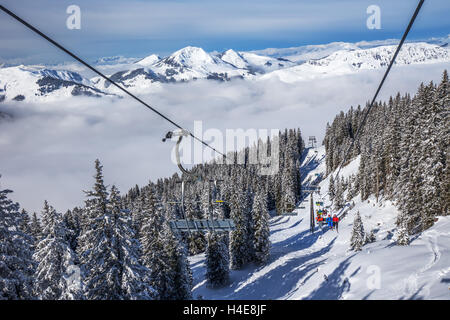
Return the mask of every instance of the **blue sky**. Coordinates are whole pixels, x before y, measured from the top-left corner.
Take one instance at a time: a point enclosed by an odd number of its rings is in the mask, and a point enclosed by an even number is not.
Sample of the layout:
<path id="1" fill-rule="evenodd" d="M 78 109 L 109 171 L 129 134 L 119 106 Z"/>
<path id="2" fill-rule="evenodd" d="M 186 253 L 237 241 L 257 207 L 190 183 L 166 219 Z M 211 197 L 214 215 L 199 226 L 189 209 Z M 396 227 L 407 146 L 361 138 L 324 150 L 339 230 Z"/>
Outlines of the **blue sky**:
<path id="1" fill-rule="evenodd" d="M 378 0 L 325 0 L 321 1 L 277 0 L 230 0 L 226 1 L 206 0 L 165 0 L 161 1 L 125 0 L 2 0 L 2 4 L 78 54 L 92 61 L 99 57 L 121 55 L 132 57 L 142 57 L 152 53 L 164 55 L 188 45 L 200 46 L 208 51 L 220 51 L 230 48 L 241 50 L 263 49 L 269 47 L 287 47 L 338 41 L 354 42 L 364 40 L 378 40 L 392 38 L 400 38 L 417 4 L 417 0 L 398 0 L 394 1 Z M 71 60 L 58 51 L 3 13 L 0 13 L 0 60 L 12 63 L 54 63 Z M 427 0 L 410 35 L 410 39 L 421 39 L 446 36 L 450 33 L 450 0 Z M 366 8 L 373 3 L 381 8 L 381 30 L 369 30 L 366 26 Z M 67 7 L 72 4 L 78 5 L 81 9 L 81 30 L 66 29 Z"/>

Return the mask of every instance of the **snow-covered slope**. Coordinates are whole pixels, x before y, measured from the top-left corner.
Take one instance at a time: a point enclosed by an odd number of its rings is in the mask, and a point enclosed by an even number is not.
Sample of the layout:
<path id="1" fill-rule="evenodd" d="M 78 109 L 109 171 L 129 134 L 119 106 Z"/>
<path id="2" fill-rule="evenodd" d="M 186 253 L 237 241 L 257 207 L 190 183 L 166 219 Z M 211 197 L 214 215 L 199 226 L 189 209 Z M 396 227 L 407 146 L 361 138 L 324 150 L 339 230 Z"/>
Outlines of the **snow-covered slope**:
<path id="1" fill-rule="evenodd" d="M 8 101 L 12 100 L 19 101 L 45 101 L 67 97 L 76 96 L 92 96 L 99 97 L 105 94 L 93 86 L 89 80 L 84 78 L 77 73 L 69 71 L 48 69 L 42 66 L 25 66 L 21 66 L 2 68 L 0 70 L 0 101 Z"/>
<path id="2" fill-rule="evenodd" d="M 202 48 L 192 47 L 189 46 L 175 52 L 169 56 L 161 59 L 155 55 L 151 55 L 136 63 L 136 67 L 118 72 L 114 73 L 111 78 L 127 87 L 131 87 L 139 89 L 143 89 L 151 87 L 155 83 L 181 82 L 200 79 L 227 80 L 237 77 L 241 78 L 250 74 L 249 70 L 242 69 L 228 62 L 221 59 L 217 56 L 205 52 Z M 100 90 L 108 89 L 109 85 L 104 80 L 95 78 L 96 85 Z"/>
<path id="3" fill-rule="evenodd" d="M 357 197 L 352 200 L 356 204 L 341 221 L 339 225 L 339 232 L 332 230 L 316 228 L 314 233 L 309 232 L 309 198 L 301 204 L 306 208 L 296 210 L 298 216 L 275 216 L 270 221 L 271 240 L 272 244 L 270 261 L 262 268 L 251 264 L 242 270 L 231 272 L 231 282 L 229 286 L 218 289 L 206 288 L 204 255 L 198 255 L 190 258 L 194 279 L 194 298 L 201 296 L 205 299 L 392 299 L 450 299 L 449 285 L 450 279 L 450 217 L 440 217 L 435 225 L 414 239 L 409 246 L 395 246 L 394 232 L 397 210 L 390 200 L 378 203 L 372 197 L 363 202 Z M 376 241 L 365 245 L 360 252 L 349 251 L 349 244 L 354 216 L 359 210 L 366 231 L 375 231 Z M 324 148 L 309 149 L 304 158 L 301 170 L 307 174 L 303 181 L 306 185 L 325 171 Z M 321 199 L 327 207 L 331 203 L 325 194 L 328 187 L 328 179 L 324 179 L 320 184 L 322 191 L 320 195 L 315 194 L 315 201 Z M 359 161 L 358 157 L 340 172 L 345 176 L 357 172 Z"/>
<path id="4" fill-rule="evenodd" d="M 234 67 L 243 69 L 248 67 L 248 63 L 244 58 L 242 55 L 231 49 L 228 50 L 218 55 L 222 60 L 234 66 Z"/>
<path id="5" fill-rule="evenodd" d="M 373 70 L 387 67 L 396 49 L 396 43 L 392 39 L 381 42 L 361 42 L 357 44 L 338 42 L 328 44 L 282 49 L 268 49 L 251 52 L 237 52 L 231 49 L 219 54 L 211 54 L 198 47 L 187 47 L 177 51 L 171 55 L 162 59 L 155 55 L 150 56 L 138 62 L 139 68 L 117 72 L 112 75 L 113 79 L 129 87 L 147 88 L 156 82 L 176 82 L 200 79 L 229 80 L 237 77 L 248 79 L 259 79 L 263 80 L 275 78 L 285 82 L 292 82 L 324 77 L 355 73 L 361 70 Z M 444 62 L 450 62 L 449 48 L 441 45 L 422 42 L 405 44 L 397 58 L 396 65 L 405 65 Z M 103 90 L 109 86 L 100 80 L 99 88 Z"/>
<path id="6" fill-rule="evenodd" d="M 245 75 L 247 72 L 229 64 L 217 57 L 206 52 L 201 48 L 189 46 L 175 52 L 171 55 L 158 62 L 153 66 L 152 70 L 169 78 L 178 81 L 182 81 L 205 78 L 211 79 L 226 80 L 233 77 L 237 77 Z"/>
<path id="7" fill-rule="evenodd" d="M 240 54 L 247 62 L 247 68 L 256 72 L 263 73 L 267 73 L 276 70 L 278 70 L 294 66 L 297 64 L 289 60 L 284 58 L 275 58 L 259 55 L 249 52 L 240 52 Z"/>
<path id="8" fill-rule="evenodd" d="M 180 82 L 202 79 L 226 81 L 236 78 L 252 78 L 257 74 L 262 74 L 280 69 L 294 66 L 294 63 L 282 58 L 273 58 L 246 52 L 237 52 L 231 49 L 219 54 L 206 53 L 202 48 L 189 46 L 179 50 L 168 56 L 162 59 L 156 55 L 151 55 L 137 62 L 127 70 L 120 71 L 113 74 L 111 78 L 116 81 L 121 83 L 126 86 L 141 89 L 148 88 L 155 83 Z M 93 80 L 99 89 L 104 90 L 110 86 L 103 79 L 95 78 Z"/>
<path id="9" fill-rule="evenodd" d="M 250 52 L 265 56 L 276 58 L 284 58 L 297 63 L 302 63 L 312 59 L 315 60 L 324 58 L 338 51 L 349 51 L 374 48 L 382 46 L 395 46 L 399 43 L 399 39 L 386 39 L 384 40 L 361 41 L 356 43 L 340 42 L 333 42 L 326 44 L 308 45 L 286 48 L 269 48 L 261 50 L 254 50 Z M 446 47 L 450 42 L 450 34 L 449 36 L 438 38 L 431 38 L 424 41 L 414 40 L 407 41 L 407 43 L 416 43 L 423 42 L 439 46 Z"/>
<path id="10" fill-rule="evenodd" d="M 332 76 L 353 73 L 363 70 L 371 70 L 375 69 L 386 68 L 395 52 L 396 46 L 391 45 L 366 49 L 348 50 L 339 50 L 324 58 L 316 60 L 310 60 L 300 65 L 291 68 L 275 71 L 262 77 L 263 78 L 271 78 L 276 77 L 285 82 L 292 82 L 326 76 Z M 396 65 L 405 65 L 444 62 L 450 62 L 450 53 L 448 48 L 437 45 L 425 43 L 409 43 L 404 45 L 396 60 Z"/>
<path id="11" fill-rule="evenodd" d="M 253 53 L 260 55 L 272 57 L 277 58 L 282 58 L 287 59 L 294 62 L 301 63 L 305 62 L 312 59 L 321 59 L 326 57 L 335 52 L 343 50 L 347 51 L 359 49 L 361 48 L 356 44 L 343 42 L 333 42 L 328 44 L 314 45 L 307 45 L 298 47 L 284 48 L 267 48 L 267 49 L 251 51 Z"/>
<path id="12" fill-rule="evenodd" d="M 160 60 L 161 59 L 158 55 L 154 54 L 152 54 L 136 62 L 135 64 L 143 66 L 150 66 L 154 64 Z"/>
<path id="13" fill-rule="evenodd" d="M 274 58 L 249 52 L 237 52 L 231 49 L 230 49 L 218 55 L 222 60 L 229 63 L 237 68 L 246 69 L 254 73 L 266 73 L 271 71 L 285 68 L 290 67 L 296 65 L 296 64 L 286 59 L 282 58 Z"/>

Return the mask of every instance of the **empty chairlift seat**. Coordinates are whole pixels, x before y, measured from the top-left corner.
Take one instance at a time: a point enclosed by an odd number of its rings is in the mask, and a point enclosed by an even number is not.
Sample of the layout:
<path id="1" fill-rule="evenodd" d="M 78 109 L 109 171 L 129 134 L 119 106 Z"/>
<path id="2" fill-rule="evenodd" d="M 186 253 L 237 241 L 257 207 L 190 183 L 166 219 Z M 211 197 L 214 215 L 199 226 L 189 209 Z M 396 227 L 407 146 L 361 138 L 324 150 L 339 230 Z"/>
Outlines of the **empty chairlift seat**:
<path id="1" fill-rule="evenodd" d="M 235 230 L 235 225 L 233 219 L 208 220 L 210 219 L 199 219 L 191 220 L 179 219 L 177 220 L 172 220 L 168 222 L 173 232 L 204 232 L 208 231 L 223 232 L 229 232 Z"/>

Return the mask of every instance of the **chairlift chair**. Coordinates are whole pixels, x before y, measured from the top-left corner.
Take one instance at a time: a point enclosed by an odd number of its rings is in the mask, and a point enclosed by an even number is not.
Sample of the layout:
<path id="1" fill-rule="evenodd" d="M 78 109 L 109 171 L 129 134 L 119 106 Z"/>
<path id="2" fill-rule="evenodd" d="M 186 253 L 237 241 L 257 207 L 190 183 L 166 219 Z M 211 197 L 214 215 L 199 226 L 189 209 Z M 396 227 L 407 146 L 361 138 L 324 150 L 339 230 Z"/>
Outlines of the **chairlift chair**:
<path id="1" fill-rule="evenodd" d="M 296 216 L 298 215 L 297 212 L 293 211 L 294 212 L 282 212 L 281 215 L 284 216 Z"/>
<path id="2" fill-rule="evenodd" d="M 235 230 L 236 226 L 232 219 L 214 219 L 212 214 L 210 211 L 208 219 L 187 219 L 184 209 L 185 180 L 181 180 L 181 201 L 179 202 L 181 205 L 182 219 L 169 220 L 169 225 L 173 232 L 179 232 L 181 233 L 186 232 L 190 234 L 194 232 L 199 232 L 204 233 L 209 231 L 218 232 L 229 232 Z M 168 132 L 162 140 L 164 142 L 168 139 L 170 139 L 178 137 L 175 150 L 177 165 L 181 172 L 190 177 L 194 177 L 198 181 L 202 179 L 198 176 L 196 176 L 193 172 L 186 169 L 181 164 L 179 148 L 183 137 L 187 137 L 191 134 L 186 130 L 181 129 Z M 215 192 L 214 191 L 212 202 L 210 199 L 210 203 L 215 204 L 225 203 L 225 201 L 216 198 Z M 218 180 L 210 180 L 210 182 L 214 182 L 215 189 Z"/>

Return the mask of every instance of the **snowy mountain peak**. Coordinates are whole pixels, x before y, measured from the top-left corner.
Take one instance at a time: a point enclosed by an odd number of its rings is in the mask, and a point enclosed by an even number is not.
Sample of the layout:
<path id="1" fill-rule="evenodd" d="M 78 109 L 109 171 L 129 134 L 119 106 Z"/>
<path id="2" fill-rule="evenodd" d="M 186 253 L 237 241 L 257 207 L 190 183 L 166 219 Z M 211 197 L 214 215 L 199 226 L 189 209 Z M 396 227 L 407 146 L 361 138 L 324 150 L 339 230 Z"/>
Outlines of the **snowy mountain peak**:
<path id="1" fill-rule="evenodd" d="M 381 46 L 375 48 L 346 51 L 341 50 L 332 54 L 326 58 L 316 61 L 310 61 L 307 63 L 318 66 L 333 66 L 344 65 L 352 69 L 374 69 L 386 66 L 388 65 L 396 49 L 396 46 Z M 396 64 L 408 64 L 429 62 L 438 61 L 447 61 L 450 57 L 448 50 L 439 46 L 425 43 L 416 43 L 414 44 L 405 44 L 399 54 L 396 60 Z"/>
<path id="2" fill-rule="evenodd" d="M 190 46 L 181 49 L 162 59 L 157 54 L 152 54 L 142 59 L 114 57 L 100 59 L 102 70 L 111 75 L 111 79 L 128 87 L 145 91 L 156 83 L 164 83 L 181 82 L 202 79 L 226 81 L 236 78 L 253 79 L 262 79 L 277 78 L 284 82 L 292 82 L 308 80 L 320 77 L 327 77 L 355 73 L 361 70 L 374 70 L 386 67 L 392 57 L 397 45 L 396 40 L 390 39 L 379 41 L 352 43 L 337 42 L 321 45 L 312 45 L 293 48 L 269 49 L 247 52 L 230 49 L 220 53 L 209 53 L 198 47 Z M 0 69 L 0 88 L 7 86 L 9 96 L 12 100 L 11 93 L 28 90 L 37 93 L 34 98 L 47 95 L 59 88 L 77 84 L 116 94 L 120 94 L 107 82 L 97 77 L 90 80 L 82 78 L 78 72 L 57 70 L 43 66 L 28 66 L 4 67 Z M 439 38 L 424 42 L 405 43 L 397 58 L 396 65 L 450 62 L 450 53 L 447 38 L 443 39 Z M 43 77 L 39 84 L 47 83 L 44 88 L 35 82 Z M 5 100 L 5 93 L 0 93 L 0 100 Z M 123 64 L 128 59 L 132 62 Z M 17 96 L 23 96 L 21 92 Z M 112 66 L 107 64 L 113 62 Z"/>
<path id="3" fill-rule="evenodd" d="M 161 59 L 158 55 L 154 54 L 151 55 L 146 57 L 136 62 L 136 64 L 138 64 L 144 66 L 150 66 L 154 64 L 160 60 Z"/>
<path id="4" fill-rule="evenodd" d="M 93 87 L 90 81 L 74 71 L 48 69 L 42 66 L 21 66 L 9 67 L 0 69 L 0 101 L 10 100 L 21 101 L 36 101 L 44 99 L 58 99 L 64 97 L 77 96 L 82 95 L 99 97 L 106 94 Z"/>
<path id="5" fill-rule="evenodd" d="M 301 81 L 326 76 L 332 76 L 355 73 L 361 70 L 373 70 L 387 67 L 394 54 L 397 45 L 384 45 L 363 49 L 354 49 L 350 50 L 342 49 L 332 53 L 325 58 L 308 60 L 306 62 L 294 67 L 276 71 L 266 75 L 262 78 L 278 77 L 282 82 L 292 82 Z M 448 48 L 439 45 L 422 42 L 417 43 L 405 43 L 397 57 L 395 65 L 405 65 L 446 62 L 450 61 L 450 52 Z"/>
<path id="6" fill-rule="evenodd" d="M 221 60 L 226 62 L 238 68 L 245 68 L 247 67 L 247 63 L 243 57 L 240 54 L 235 51 L 231 49 L 229 49 L 221 54 L 220 56 Z"/>
<path id="7" fill-rule="evenodd" d="M 175 52 L 168 57 L 163 59 L 165 63 L 171 64 L 175 66 L 182 66 L 191 68 L 200 66 L 205 65 L 212 64 L 216 63 L 211 55 L 207 54 L 202 48 L 196 47 L 188 46 Z"/>

